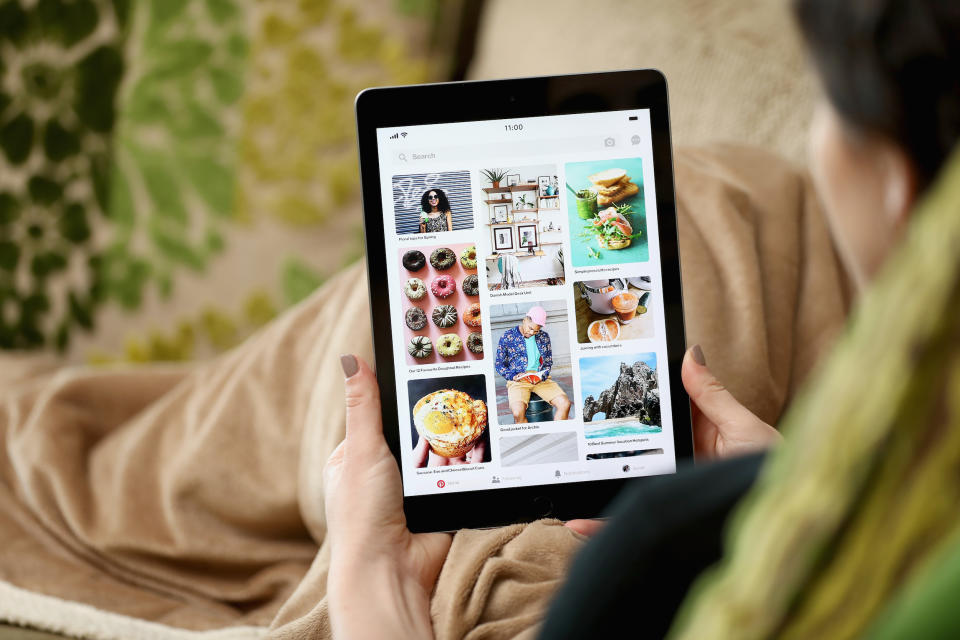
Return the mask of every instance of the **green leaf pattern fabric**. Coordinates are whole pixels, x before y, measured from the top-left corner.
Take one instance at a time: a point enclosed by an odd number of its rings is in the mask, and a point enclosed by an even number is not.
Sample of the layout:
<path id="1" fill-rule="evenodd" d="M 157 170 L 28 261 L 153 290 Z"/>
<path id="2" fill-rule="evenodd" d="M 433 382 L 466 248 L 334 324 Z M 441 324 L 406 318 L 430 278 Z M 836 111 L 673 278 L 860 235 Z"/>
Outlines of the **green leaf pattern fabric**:
<path id="1" fill-rule="evenodd" d="M 100 270 L 105 255 L 94 238 L 94 229 L 106 214 L 106 184 L 110 161 L 110 135 L 115 119 L 114 101 L 124 70 L 122 47 L 128 12 L 125 1 L 41 0 L 29 4 L 13 0 L 0 0 L 0 349 L 66 348 L 73 330 L 90 327 L 105 292 Z"/>
<path id="2" fill-rule="evenodd" d="M 437 1 L 373 0 L 360 9 L 345 0 L 140 0 L 0 0 L 0 349 L 55 349 L 73 360 L 173 360 L 202 357 L 231 347 L 363 252 L 352 107 L 354 94 L 365 86 L 422 82 L 437 77 L 428 59 L 428 30 Z"/>

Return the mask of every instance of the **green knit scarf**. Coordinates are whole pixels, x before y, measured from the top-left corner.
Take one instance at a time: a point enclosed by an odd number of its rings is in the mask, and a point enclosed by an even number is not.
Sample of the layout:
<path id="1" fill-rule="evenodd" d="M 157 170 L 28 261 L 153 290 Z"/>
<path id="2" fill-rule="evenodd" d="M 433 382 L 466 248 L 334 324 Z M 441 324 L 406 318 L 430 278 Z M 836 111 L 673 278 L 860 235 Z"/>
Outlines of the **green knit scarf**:
<path id="1" fill-rule="evenodd" d="M 835 350 L 782 422 L 787 441 L 773 453 L 756 487 L 738 509 L 728 535 L 725 560 L 696 583 L 671 632 L 672 639 L 753 639 L 934 638 L 960 621 L 960 606 L 952 604 L 960 581 L 960 207 L 960 157 L 958 153 L 916 213 L 905 240 L 868 293 L 863 296 Z"/>

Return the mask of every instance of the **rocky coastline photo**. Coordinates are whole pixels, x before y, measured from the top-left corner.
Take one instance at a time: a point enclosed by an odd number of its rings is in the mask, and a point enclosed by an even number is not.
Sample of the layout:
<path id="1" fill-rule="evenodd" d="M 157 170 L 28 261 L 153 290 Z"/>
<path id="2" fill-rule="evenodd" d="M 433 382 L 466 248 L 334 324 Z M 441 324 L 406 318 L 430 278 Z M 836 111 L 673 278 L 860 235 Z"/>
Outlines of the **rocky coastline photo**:
<path id="1" fill-rule="evenodd" d="M 661 432 L 660 398 L 655 353 L 580 359 L 580 365 L 583 378 L 583 414 L 586 438 L 614 437 Z"/>

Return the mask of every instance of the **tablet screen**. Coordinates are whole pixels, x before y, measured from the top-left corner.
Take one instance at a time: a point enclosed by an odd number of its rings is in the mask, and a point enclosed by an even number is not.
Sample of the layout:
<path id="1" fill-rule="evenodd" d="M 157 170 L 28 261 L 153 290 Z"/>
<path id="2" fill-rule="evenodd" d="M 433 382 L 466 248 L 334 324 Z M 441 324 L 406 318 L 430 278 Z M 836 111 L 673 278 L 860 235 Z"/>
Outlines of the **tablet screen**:
<path id="1" fill-rule="evenodd" d="M 374 312 L 391 314 L 403 489 L 407 496 L 643 476 L 676 471 L 667 354 L 650 115 L 649 109 L 618 111 L 377 129 L 389 298 Z"/>

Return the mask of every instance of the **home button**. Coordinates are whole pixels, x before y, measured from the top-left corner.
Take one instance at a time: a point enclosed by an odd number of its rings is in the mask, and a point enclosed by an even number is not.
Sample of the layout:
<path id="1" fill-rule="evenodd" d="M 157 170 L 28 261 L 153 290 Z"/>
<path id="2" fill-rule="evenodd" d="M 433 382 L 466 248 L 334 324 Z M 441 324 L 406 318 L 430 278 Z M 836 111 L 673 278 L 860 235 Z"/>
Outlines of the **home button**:
<path id="1" fill-rule="evenodd" d="M 553 508 L 554 506 L 552 500 L 544 496 L 536 496 L 533 501 L 535 515 L 542 518 L 550 517 L 553 513 Z"/>

